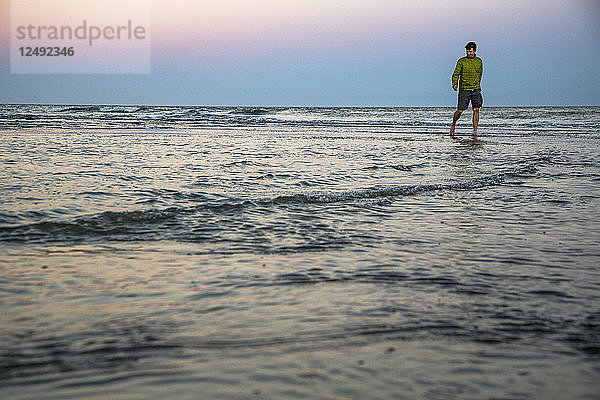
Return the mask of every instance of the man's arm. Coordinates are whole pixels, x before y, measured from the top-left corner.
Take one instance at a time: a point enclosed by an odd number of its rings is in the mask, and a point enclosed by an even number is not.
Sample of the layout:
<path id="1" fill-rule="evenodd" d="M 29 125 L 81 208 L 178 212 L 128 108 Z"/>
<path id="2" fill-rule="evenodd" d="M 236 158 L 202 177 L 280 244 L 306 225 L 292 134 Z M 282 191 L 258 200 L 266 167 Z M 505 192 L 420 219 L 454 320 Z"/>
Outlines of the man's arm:
<path id="1" fill-rule="evenodd" d="M 459 77 L 461 73 L 462 69 L 462 64 L 460 58 L 457 62 L 454 72 L 452 75 L 452 85 L 455 92 L 458 88 Z"/>

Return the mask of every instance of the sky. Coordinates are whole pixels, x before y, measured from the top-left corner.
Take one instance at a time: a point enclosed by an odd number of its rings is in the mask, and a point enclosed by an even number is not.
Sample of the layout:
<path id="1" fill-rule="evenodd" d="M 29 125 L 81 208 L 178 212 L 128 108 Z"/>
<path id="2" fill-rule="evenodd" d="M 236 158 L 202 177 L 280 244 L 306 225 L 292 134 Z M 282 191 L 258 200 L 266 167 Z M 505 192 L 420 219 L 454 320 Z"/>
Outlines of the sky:
<path id="1" fill-rule="evenodd" d="M 455 106 L 456 94 L 451 87 L 451 75 L 458 58 L 464 56 L 467 41 L 478 42 L 477 54 L 484 62 L 483 90 L 484 106 L 563 105 L 600 105 L 600 0 L 455 0 L 148 0 L 151 21 L 149 30 L 150 48 L 150 73 L 11 73 L 11 0 L 0 0 L 0 103 L 208 105 L 305 106 Z M 51 0 L 26 0 L 32 3 L 47 3 Z"/>

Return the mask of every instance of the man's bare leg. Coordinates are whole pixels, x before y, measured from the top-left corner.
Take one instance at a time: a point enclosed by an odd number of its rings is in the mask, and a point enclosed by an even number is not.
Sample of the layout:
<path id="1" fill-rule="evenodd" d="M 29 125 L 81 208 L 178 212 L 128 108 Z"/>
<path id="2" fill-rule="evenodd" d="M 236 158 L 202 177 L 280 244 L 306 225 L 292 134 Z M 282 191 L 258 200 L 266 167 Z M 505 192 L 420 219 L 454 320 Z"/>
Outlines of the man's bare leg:
<path id="1" fill-rule="evenodd" d="M 479 108 L 473 108 L 473 133 L 476 134 L 477 132 L 478 125 L 479 119 Z"/>
<path id="2" fill-rule="evenodd" d="M 455 127 L 456 123 L 464 110 L 456 110 L 453 116 L 453 119 L 452 124 L 450 130 L 450 135 L 453 136 L 455 135 Z"/>

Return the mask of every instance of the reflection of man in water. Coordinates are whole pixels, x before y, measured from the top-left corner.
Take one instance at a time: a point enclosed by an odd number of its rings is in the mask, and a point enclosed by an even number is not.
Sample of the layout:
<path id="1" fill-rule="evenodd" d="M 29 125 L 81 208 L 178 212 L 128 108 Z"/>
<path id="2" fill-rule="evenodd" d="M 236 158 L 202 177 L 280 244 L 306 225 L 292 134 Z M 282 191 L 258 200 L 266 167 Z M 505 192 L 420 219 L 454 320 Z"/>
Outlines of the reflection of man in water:
<path id="1" fill-rule="evenodd" d="M 465 46 L 466 52 L 466 57 L 460 58 L 457 62 L 456 67 L 452 76 L 452 83 L 454 91 L 459 90 L 457 110 L 455 111 L 449 135 L 454 136 L 456 122 L 460 117 L 464 110 L 466 110 L 471 102 L 473 109 L 473 128 L 474 134 L 476 134 L 479 120 L 479 110 L 483 103 L 480 84 L 483 72 L 483 64 L 482 59 L 476 56 L 476 43 L 470 42 Z"/>

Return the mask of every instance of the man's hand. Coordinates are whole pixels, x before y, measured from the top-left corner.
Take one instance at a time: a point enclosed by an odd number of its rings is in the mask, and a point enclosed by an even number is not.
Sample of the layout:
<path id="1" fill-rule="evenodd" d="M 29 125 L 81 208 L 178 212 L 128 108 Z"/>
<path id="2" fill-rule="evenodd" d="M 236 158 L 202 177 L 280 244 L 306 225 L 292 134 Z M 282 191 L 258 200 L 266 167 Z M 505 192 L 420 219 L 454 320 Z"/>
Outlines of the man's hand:
<path id="1" fill-rule="evenodd" d="M 453 85 L 453 90 L 456 91 L 457 91 L 458 87 L 458 85 Z"/>

